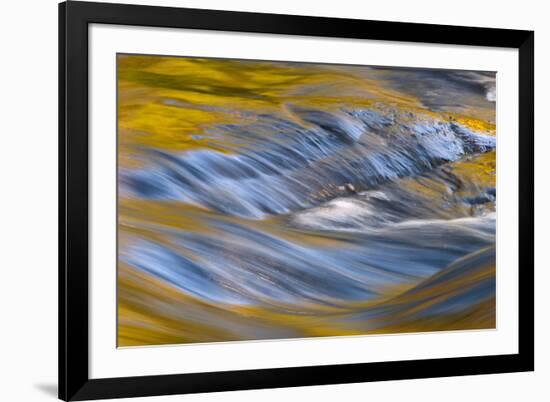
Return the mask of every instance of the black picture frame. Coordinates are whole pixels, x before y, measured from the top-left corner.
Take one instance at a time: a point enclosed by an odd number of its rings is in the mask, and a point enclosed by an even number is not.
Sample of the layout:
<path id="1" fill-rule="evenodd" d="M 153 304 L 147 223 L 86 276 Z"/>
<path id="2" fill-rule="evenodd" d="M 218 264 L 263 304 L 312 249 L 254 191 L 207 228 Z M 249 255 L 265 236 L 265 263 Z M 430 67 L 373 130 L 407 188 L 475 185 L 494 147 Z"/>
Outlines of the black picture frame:
<path id="1" fill-rule="evenodd" d="M 497 373 L 530 371 L 534 369 L 534 32 L 517 30 L 297 16 L 131 5 L 71 1 L 59 4 L 59 398 L 65 400 L 82 400 L 283 387 Z M 93 23 L 157 27 L 186 28 L 235 32 L 263 33 L 410 42 L 514 48 L 519 50 L 519 271 L 519 342 L 517 354 L 301 367 L 99 379 L 89 379 L 88 320 L 88 108 L 88 25 Z"/>

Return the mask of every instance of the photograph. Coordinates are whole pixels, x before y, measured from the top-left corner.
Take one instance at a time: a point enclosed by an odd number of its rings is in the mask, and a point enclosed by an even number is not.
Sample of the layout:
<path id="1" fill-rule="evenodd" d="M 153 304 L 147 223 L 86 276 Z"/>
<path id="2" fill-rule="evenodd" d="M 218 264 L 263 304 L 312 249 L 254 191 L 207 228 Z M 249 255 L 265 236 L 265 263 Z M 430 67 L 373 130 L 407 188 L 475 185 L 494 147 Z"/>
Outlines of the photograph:
<path id="1" fill-rule="evenodd" d="M 117 347 L 398 334 L 442 331 L 491 330 L 496 328 L 496 232 L 497 72 L 391 66 L 334 64 L 273 60 L 255 60 L 120 53 L 116 54 L 117 124 Z"/>
<path id="2" fill-rule="evenodd" d="M 3 230 L 3 345 L 0 402 L 83 401 L 233 402 L 354 401 L 459 402 L 496 401 L 546 402 L 550 364 L 550 326 L 546 306 L 550 306 L 550 258 L 545 258 L 549 164 L 543 154 L 550 146 L 546 131 L 545 88 L 550 86 L 550 25 L 541 3 L 461 2 L 454 7 L 434 0 L 374 2 L 173 0 L 32 0 L 7 4 L 4 25 L 3 123 Z"/>

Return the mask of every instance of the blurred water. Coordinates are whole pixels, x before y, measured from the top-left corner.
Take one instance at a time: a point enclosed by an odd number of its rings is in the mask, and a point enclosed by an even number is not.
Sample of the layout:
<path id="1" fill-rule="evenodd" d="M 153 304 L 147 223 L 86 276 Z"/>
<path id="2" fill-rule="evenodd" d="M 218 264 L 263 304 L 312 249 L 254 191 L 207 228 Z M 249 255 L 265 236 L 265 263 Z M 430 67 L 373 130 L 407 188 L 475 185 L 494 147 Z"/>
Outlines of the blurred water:
<path id="1" fill-rule="evenodd" d="M 119 346 L 451 329 L 494 327 L 494 256 L 496 214 L 494 108 L 490 93 L 494 91 L 494 73 L 453 72 L 194 59 L 125 56 L 119 62 Z"/>

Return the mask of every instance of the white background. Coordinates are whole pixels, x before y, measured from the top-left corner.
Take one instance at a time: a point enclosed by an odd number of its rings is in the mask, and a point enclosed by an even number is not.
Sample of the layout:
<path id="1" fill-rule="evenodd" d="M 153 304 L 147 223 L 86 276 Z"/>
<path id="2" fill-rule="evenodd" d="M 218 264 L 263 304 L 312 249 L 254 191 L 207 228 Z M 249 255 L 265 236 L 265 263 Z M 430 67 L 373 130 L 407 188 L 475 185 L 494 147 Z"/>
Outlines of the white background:
<path id="1" fill-rule="evenodd" d="M 57 68 L 57 8 L 55 0 L 26 0 L 2 5 L 1 37 L 2 48 L 0 97 L 2 104 L 0 162 L 2 190 L 0 217 L 2 239 L 2 279 L 0 283 L 1 310 L 0 399 L 7 401 L 33 401 L 54 400 L 57 369 Z M 147 1 L 152 4 L 345 17 L 372 19 L 502 27 L 536 30 L 536 130 L 538 134 L 536 139 L 537 233 L 536 276 L 537 330 L 537 356 L 535 373 L 514 374 L 284 389 L 166 397 L 154 399 L 169 401 L 268 401 L 314 399 L 322 401 L 355 400 L 462 401 L 466 400 L 531 401 L 546 401 L 548 397 L 547 380 L 550 375 L 550 352 L 547 340 L 550 330 L 549 318 L 545 307 L 550 305 L 550 296 L 546 287 L 550 280 L 544 228 L 548 221 L 546 179 L 549 175 L 546 151 L 550 145 L 544 120 L 548 106 L 546 95 L 549 85 L 550 57 L 547 51 L 550 41 L 550 33 L 543 1 L 511 2 L 509 6 L 503 1 L 477 1 L 464 0 L 454 3 L 428 0 L 372 2 L 341 0 L 334 2 L 279 0 L 274 2 L 203 0 L 199 1 Z"/>

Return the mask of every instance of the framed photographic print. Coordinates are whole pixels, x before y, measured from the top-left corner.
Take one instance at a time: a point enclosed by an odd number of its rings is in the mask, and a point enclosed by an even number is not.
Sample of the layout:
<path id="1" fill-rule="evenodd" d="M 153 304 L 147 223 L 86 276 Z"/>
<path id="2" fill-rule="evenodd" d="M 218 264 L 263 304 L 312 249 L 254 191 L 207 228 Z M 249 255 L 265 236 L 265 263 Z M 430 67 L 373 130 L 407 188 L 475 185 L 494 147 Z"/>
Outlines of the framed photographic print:
<path id="1" fill-rule="evenodd" d="M 68 1 L 59 5 L 60 246 L 59 277 L 59 398 L 79 400 L 525 371 L 534 370 L 533 260 L 534 32 L 526 31 Z"/>

